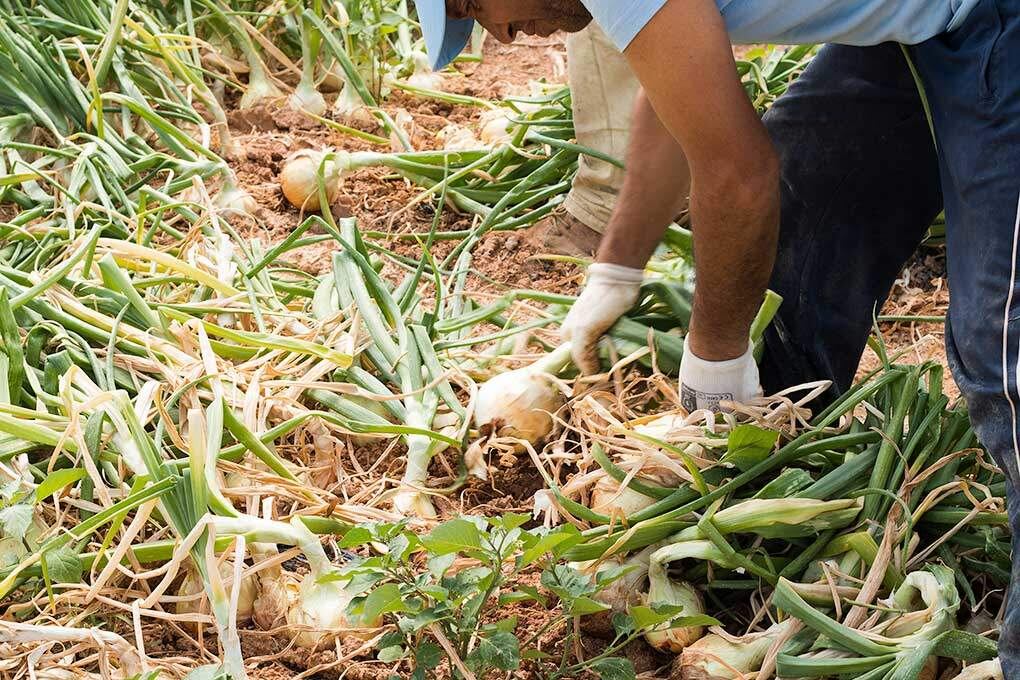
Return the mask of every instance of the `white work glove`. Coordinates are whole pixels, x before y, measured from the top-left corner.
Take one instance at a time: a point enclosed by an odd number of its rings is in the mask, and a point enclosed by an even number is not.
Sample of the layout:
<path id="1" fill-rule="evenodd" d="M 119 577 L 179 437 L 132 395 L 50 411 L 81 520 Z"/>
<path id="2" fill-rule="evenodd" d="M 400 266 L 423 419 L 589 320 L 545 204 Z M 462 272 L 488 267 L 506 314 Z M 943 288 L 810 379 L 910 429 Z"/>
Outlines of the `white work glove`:
<path id="1" fill-rule="evenodd" d="M 762 395 L 758 366 L 755 362 L 751 346 L 742 356 L 735 359 L 723 361 L 706 361 L 696 356 L 690 348 L 688 337 L 684 344 L 684 351 L 680 368 L 681 405 L 689 412 L 705 409 L 715 412 L 723 410 L 719 402 L 726 401 L 744 403 Z"/>
<path id="2" fill-rule="evenodd" d="M 571 309 L 562 326 L 561 333 L 564 340 L 571 342 L 571 352 L 575 363 L 586 375 L 599 372 L 599 361 L 597 349 L 598 341 L 616 322 L 637 303 L 644 274 L 643 270 L 614 264 L 594 263 L 588 269 L 588 281 L 582 293 Z"/>

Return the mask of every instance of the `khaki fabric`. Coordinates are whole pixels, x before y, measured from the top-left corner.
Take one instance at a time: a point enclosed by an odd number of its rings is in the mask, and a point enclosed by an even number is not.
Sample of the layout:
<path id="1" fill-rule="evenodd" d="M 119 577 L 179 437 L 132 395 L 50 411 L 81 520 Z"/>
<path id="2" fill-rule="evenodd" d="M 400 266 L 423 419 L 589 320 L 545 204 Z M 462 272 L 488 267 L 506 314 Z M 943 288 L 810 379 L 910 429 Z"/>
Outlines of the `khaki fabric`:
<path id="1" fill-rule="evenodd" d="M 570 35 L 567 40 L 568 72 L 573 101 L 573 115 L 578 143 L 601 151 L 621 160 L 625 158 L 629 134 L 632 109 L 639 85 L 626 60 L 597 25 L 593 23 L 583 31 Z M 578 172 L 564 206 L 568 213 L 601 234 L 606 228 L 623 181 L 624 171 L 610 164 L 581 155 Z"/>

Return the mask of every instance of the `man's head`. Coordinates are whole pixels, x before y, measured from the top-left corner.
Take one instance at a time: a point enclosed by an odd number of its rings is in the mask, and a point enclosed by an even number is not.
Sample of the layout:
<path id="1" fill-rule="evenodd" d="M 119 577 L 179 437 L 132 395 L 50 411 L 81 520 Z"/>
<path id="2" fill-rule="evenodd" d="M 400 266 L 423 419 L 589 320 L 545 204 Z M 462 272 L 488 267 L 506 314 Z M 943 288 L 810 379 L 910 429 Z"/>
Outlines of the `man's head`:
<path id="1" fill-rule="evenodd" d="M 576 32 L 588 25 L 592 18 L 580 0 L 416 0 L 417 8 L 433 68 L 440 68 L 454 59 L 464 49 L 469 39 L 475 20 L 501 42 L 510 43 L 518 33 L 547 36 L 558 30 Z"/>

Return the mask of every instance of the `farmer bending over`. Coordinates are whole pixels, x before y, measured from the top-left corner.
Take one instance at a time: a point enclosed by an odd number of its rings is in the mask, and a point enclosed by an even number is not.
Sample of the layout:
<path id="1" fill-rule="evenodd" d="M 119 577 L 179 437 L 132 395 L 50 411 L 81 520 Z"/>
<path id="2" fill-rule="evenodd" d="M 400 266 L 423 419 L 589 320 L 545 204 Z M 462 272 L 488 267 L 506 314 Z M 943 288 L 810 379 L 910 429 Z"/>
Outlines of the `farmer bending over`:
<path id="1" fill-rule="evenodd" d="M 642 270 L 674 215 L 678 197 L 689 193 L 698 283 L 680 379 L 685 406 L 702 408 L 819 379 L 830 379 L 835 394 L 849 389 L 872 325 L 872 313 L 938 213 L 945 209 L 951 302 L 946 333 L 949 362 L 967 402 L 976 431 L 1010 481 L 1008 499 L 1015 546 L 1010 605 L 999 641 L 1005 678 L 1020 678 L 1020 502 L 1020 430 L 1018 426 L 1020 355 L 1020 287 L 1017 282 L 1020 224 L 1020 0 L 446 0 L 417 0 L 419 15 L 436 67 L 446 64 L 463 48 L 475 19 L 499 39 L 510 43 L 518 32 L 541 34 L 584 29 L 592 17 L 624 52 L 643 89 L 634 109 L 625 183 L 582 294 L 564 324 L 582 369 L 596 369 L 596 341 L 637 299 Z M 763 120 L 758 118 L 736 76 L 731 43 L 829 43 Z M 768 333 L 760 375 L 748 346 L 749 327 L 768 285 L 786 300 Z M 930 106 L 935 144 L 911 66 L 917 70 Z"/>

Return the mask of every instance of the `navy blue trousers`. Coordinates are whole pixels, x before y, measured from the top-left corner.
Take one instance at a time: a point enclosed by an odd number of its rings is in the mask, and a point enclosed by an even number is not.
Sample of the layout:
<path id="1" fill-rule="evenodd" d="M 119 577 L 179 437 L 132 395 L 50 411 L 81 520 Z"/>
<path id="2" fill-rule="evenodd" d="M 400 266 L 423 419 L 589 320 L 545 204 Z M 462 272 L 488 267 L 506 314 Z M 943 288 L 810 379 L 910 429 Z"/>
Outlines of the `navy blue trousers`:
<path id="1" fill-rule="evenodd" d="M 872 326 L 872 316 L 939 211 L 946 211 L 948 273 L 951 297 L 946 339 L 950 368 L 967 401 L 976 432 L 1011 482 L 1008 501 L 1013 532 L 1013 583 L 1000 648 L 1006 678 L 1020 678 L 1020 524 L 1018 419 L 1020 359 L 1020 276 L 1017 269 L 1020 234 L 1020 0 L 982 0 L 960 28 L 907 49 L 923 81 L 932 111 L 937 151 L 917 88 L 899 44 L 865 47 L 827 46 L 764 119 L 782 160 L 782 211 L 780 249 L 771 287 L 786 298 L 776 323 L 767 334 L 762 379 L 767 392 L 823 377 L 834 381 L 833 395 L 849 388 Z"/>

